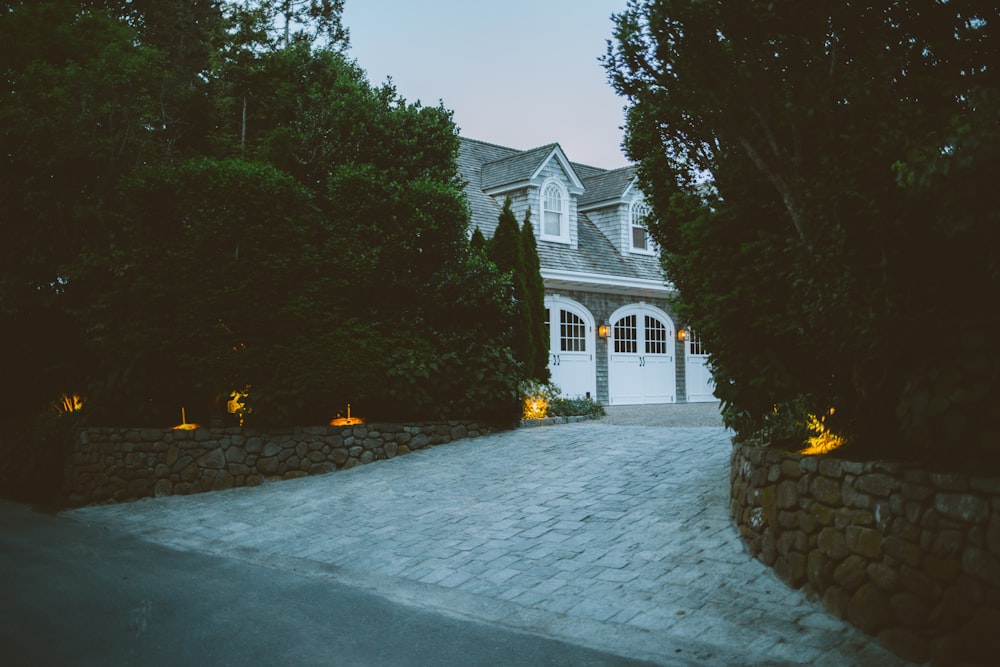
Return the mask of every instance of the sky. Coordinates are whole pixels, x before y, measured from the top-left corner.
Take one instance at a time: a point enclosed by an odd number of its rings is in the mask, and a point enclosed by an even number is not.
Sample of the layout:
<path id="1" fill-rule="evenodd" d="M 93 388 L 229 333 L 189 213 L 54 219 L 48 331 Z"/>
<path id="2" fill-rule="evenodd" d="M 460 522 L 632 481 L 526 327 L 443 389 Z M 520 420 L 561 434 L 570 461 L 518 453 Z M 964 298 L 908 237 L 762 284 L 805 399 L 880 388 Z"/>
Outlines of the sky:
<path id="1" fill-rule="evenodd" d="M 441 103 L 453 112 L 460 135 L 522 150 L 558 141 L 571 161 L 604 168 L 615 168 L 629 164 L 621 150 L 624 100 L 614 93 L 598 60 L 612 34 L 611 14 L 625 10 L 627 0 L 346 0 L 342 20 L 350 32 L 350 54 L 366 72 L 372 85 L 382 84 L 390 75 L 398 93 L 409 102 L 419 101 L 427 107 Z"/>

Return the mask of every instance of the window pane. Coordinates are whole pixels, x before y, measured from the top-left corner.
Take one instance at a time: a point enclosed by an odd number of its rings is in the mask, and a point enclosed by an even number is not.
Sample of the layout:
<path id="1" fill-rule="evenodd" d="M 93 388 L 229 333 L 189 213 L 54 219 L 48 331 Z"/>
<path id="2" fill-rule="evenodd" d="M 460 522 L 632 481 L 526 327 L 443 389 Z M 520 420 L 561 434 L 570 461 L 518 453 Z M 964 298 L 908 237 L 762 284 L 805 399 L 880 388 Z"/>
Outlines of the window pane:
<path id="1" fill-rule="evenodd" d="M 561 319 L 560 328 L 560 341 L 561 351 L 586 352 L 586 327 L 584 321 L 573 313 L 563 310 L 560 315 Z"/>
<path id="2" fill-rule="evenodd" d="M 637 322 L 636 315 L 631 315 L 623 318 L 615 323 L 613 332 L 614 338 L 614 348 L 616 353 L 637 353 Z"/>
<path id="3" fill-rule="evenodd" d="M 646 239 L 647 241 L 647 233 L 645 229 L 641 227 L 632 227 L 632 245 L 634 249 L 644 250 L 648 250 Z"/>
<path id="4" fill-rule="evenodd" d="M 544 214 L 543 234 L 547 235 L 554 236 L 561 236 L 561 214 L 553 212 L 547 211 Z"/>
<path id="5" fill-rule="evenodd" d="M 646 315 L 645 318 L 645 352 L 648 354 L 667 354 L 667 330 L 664 324 L 655 318 Z"/>

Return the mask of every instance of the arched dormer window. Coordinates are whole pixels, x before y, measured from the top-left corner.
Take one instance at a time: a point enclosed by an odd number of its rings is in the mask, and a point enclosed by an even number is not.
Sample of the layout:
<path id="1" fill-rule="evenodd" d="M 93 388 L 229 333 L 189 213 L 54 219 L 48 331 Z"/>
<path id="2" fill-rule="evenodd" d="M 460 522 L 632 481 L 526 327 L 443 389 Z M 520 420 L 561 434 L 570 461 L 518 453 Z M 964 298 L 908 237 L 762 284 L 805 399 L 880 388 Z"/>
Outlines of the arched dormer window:
<path id="1" fill-rule="evenodd" d="M 544 183 L 541 189 L 541 236 L 542 240 L 569 242 L 569 224 L 568 195 L 565 189 L 558 181 L 550 180 Z"/>
<path id="2" fill-rule="evenodd" d="M 646 227 L 646 219 L 651 213 L 651 208 L 640 198 L 634 200 L 630 206 L 629 213 L 629 222 L 630 248 L 632 252 L 652 254 L 655 250 L 655 244 L 650 237 Z"/>

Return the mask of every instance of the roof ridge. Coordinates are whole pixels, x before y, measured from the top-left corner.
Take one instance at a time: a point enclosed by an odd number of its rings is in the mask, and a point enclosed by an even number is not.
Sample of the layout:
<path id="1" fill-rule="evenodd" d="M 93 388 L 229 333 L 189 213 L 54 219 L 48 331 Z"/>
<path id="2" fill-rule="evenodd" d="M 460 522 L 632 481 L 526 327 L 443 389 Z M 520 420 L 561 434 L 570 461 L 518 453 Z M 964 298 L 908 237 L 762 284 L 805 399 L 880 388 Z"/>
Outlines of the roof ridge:
<path id="1" fill-rule="evenodd" d="M 460 141 L 472 142 L 496 148 L 520 152 L 527 152 L 522 149 L 516 148 L 478 139 L 468 137 L 458 134 Z"/>

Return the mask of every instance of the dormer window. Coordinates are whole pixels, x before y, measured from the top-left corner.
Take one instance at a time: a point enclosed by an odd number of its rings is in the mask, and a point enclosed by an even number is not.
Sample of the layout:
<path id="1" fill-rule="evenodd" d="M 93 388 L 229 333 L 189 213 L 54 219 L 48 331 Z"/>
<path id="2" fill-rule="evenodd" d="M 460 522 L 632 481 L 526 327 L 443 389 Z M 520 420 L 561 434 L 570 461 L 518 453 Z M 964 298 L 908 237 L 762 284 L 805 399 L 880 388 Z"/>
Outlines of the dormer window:
<path id="1" fill-rule="evenodd" d="M 646 220 L 651 212 L 651 208 L 640 199 L 636 199 L 631 205 L 629 211 L 630 238 L 631 248 L 631 252 L 650 254 L 655 253 L 655 244 L 650 237 L 646 225 Z"/>
<path id="2" fill-rule="evenodd" d="M 565 189 L 558 181 L 550 180 L 543 184 L 541 191 L 541 239 L 546 240 L 564 242 L 569 242 L 569 230 L 568 195 Z"/>

